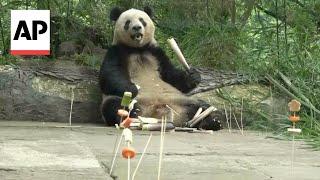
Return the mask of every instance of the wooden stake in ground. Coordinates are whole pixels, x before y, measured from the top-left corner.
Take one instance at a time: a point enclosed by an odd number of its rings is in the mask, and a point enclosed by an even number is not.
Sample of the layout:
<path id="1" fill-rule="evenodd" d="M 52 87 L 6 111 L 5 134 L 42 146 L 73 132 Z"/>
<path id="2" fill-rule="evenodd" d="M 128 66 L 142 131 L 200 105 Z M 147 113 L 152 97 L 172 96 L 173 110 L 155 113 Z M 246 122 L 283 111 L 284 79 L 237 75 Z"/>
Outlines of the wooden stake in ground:
<path id="1" fill-rule="evenodd" d="M 240 127 L 236 117 L 234 113 L 233 114 L 234 118 L 237 125 L 239 129 L 239 130 L 243 136 L 243 133 Z"/>
<path id="2" fill-rule="evenodd" d="M 71 90 L 71 101 L 70 106 L 69 121 L 69 125 L 71 128 L 72 124 L 72 111 L 73 107 L 74 95 L 74 87 L 72 87 Z"/>
<path id="3" fill-rule="evenodd" d="M 300 102 L 296 100 L 292 100 L 292 101 L 288 103 L 289 111 L 294 114 L 292 115 L 291 116 L 290 114 L 289 119 L 292 123 L 292 128 L 289 128 L 287 129 L 289 133 L 292 133 L 292 144 L 291 161 L 291 170 L 292 176 L 294 173 L 294 166 L 295 142 L 295 134 L 297 134 L 301 133 L 301 129 L 295 127 L 296 123 L 300 120 L 300 118 L 296 113 L 300 111 L 301 104 Z"/>
<path id="4" fill-rule="evenodd" d="M 240 121 L 241 125 L 242 135 L 244 134 L 243 125 L 243 97 L 242 99 L 241 103 L 242 101 L 241 106 L 241 111 L 240 116 L 241 114 Z"/>
<path id="5" fill-rule="evenodd" d="M 123 131 L 123 135 L 126 143 L 127 143 L 127 147 L 123 148 L 122 152 L 122 156 L 127 159 L 127 180 L 130 180 L 131 174 L 131 158 L 134 158 L 136 153 L 134 149 L 131 146 L 133 139 L 132 132 L 129 128 L 125 128 Z"/>
<path id="6" fill-rule="evenodd" d="M 56 126 L 54 127 L 61 128 L 69 128 L 73 129 L 71 128 L 77 128 L 82 126 L 72 126 L 72 113 L 73 109 L 74 97 L 74 88 L 76 87 L 72 86 L 71 89 L 71 100 L 70 104 L 69 119 L 69 123 L 68 125 L 60 126 Z M 44 121 L 43 124 L 41 125 L 44 125 Z"/>
<path id="7" fill-rule="evenodd" d="M 114 166 L 116 159 L 120 146 L 121 143 L 123 138 L 123 131 L 120 136 L 120 139 L 117 143 L 118 137 L 117 138 L 116 143 L 115 141 L 116 148 L 114 152 L 114 154 L 111 165 L 109 173 L 111 175 L 113 171 Z"/>
<path id="8" fill-rule="evenodd" d="M 228 112 L 227 112 L 225 104 L 223 103 L 225 114 L 226 119 L 227 121 L 227 125 L 229 133 L 231 133 L 230 124 L 229 123 Z"/>
<path id="9" fill-rule="evenodd" d="M 166 118 L 163 117 L 161 123 L 161 128 L 160 143 L 159 157 L 158 170 L 158 180 L 160 180 L 161 170 L 162 160 L 163 152 L 164 140 L 165 134 L 166 128 L 165 130 L 166 124 Z"/>
<path id="10" fill-rule="evenodd" d="M 229 118 L 230 121 L 230 132 L 232 128 L 232 107 L 230 103 L 230 117 L 229 115 L 230 119 Z"/>
<path id="11" fill-rule="evenodd" d="M 144 156 L 148 147 L 152 137 L 152 133 L 151 133 L 144 148 L 143 152 L 141 156 L 135 169 L 132 176 L 132 180 L 134 180 L 136 174 L 138 170 Z"/>

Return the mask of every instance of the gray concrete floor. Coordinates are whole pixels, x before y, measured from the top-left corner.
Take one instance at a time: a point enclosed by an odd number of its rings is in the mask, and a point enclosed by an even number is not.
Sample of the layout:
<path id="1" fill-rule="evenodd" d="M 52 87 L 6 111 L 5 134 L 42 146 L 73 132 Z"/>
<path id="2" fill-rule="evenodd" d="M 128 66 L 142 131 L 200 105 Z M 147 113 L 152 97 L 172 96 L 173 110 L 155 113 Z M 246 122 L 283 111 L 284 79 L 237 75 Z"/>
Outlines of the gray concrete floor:
<path id="1" fill-rule="evenodd" d="M 235 130 L 231 133 L 224 131 L 219 131 L 212 134 L 194 134 L 178 132 L 172 132 L 166 133 L 161 179 L 170 180 L 191 180 L 195 179 L 202 180 L 212 179 L 227 180 L 244 180 L 286 179 L 320 180 L 320 152 L 310 150 L 303 142 L 296 142 L 296 149 L 293 173 L 291 167 L 291 142 L 266 138 L 266 135 L 253 132 L 245 132 L 244 136 Z M 114 128 L 99 127 L 88 124 L 81 124 L 82 128 L 56 128 L 64 124 L 52 123 L 0 121 L 0 179 L 22 179 L 26 180 L 49 179 L 57 179 L 61 180 L 68 179 L 113 179 L 108 173 L 111 162 L 113 149 L 116 137 L 119 132 Z M 150 145 L 135 179 L 157 179 L 157 171 L 160 136 L 160 132 L 154 132 Z M 136 165 L 146 142 L 149 136 L 149 132 L 134 131 L 134 139 L 133 146 L 138 153 L 136 157 L 132 162 L 132 172 Z M 127 178 L 127 161 L 119 156 L 113 175 L 121 180 Z"/>

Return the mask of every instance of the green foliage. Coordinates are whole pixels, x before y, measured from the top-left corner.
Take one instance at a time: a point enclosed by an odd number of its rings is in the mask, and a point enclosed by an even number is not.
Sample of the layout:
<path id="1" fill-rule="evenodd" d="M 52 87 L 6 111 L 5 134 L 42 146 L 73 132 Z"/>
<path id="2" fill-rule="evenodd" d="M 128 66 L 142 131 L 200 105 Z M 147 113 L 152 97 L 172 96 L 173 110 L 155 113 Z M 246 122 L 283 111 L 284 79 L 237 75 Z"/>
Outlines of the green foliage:
<path id="1" fill-rule="evenodd" d="M 0 65 L 13 65 L 17 62 L 17 58 L 13 56 L 7 55 L 3 56 L 5 55 L 0 55 Z"/>
<path id="2" fill-rule="evenodd" d="M 188 31 L 182 38 L 183 39 L 181 45 L 184 51 L 186 56 L 190 58 L 192 65 L 202 65 L 215 68 L 224 69 L 231 69 L 235 70 L 235 64 L 234 59 L 237 52 L 241 50 L 237 43 L 237 38 L 234 38 L 233 33 L 237 30 L 230 26 L 225 27 L 221 28 L 216 26 L 210 26 L 206 24 L 191 27 Z"/>
<path id="3" fill-rule="evenodd" d="M 102 58 L 95 55 L 85 54 L 77 54 L 73 56 L 72 59 L 74 59 L 78 64 L 88 66 L 98 70 L 100 66 L 102 61 L 101 59 Z"/>

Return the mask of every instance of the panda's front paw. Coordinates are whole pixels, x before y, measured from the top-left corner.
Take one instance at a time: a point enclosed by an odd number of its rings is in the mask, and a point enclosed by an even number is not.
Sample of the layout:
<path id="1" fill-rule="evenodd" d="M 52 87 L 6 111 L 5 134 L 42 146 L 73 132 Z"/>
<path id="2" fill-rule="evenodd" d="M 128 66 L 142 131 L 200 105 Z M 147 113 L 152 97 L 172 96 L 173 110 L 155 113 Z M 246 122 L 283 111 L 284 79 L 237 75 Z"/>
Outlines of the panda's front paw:
<path id="1" fill-rule="evenodd" d="M 190 84 L 192 88 L 194 88 L 201 82 L 201 78 L 200 74 L 198 70 L 192 67 L 191 67 L 189 71 L 188 70 Z"/>
<path id="2" fill-rule="evenodd" d="M 131 84 L 127 89 L 126 91 L 128 91 L 132 93 L 132 98 L 135 98 L 137 95 L 139 90 L 137 86 L 135 84 Z"/>
<path id="3" fill-rule="evenodd" d="M 143 115 L 140 113 L 142 113 L 140 109 L 140 107 L 138 103 L 134 103 L 133 109 L 132 107 L 131 109 L 129 117 L 134 118 L 139 118 L 137 117 Z"/>

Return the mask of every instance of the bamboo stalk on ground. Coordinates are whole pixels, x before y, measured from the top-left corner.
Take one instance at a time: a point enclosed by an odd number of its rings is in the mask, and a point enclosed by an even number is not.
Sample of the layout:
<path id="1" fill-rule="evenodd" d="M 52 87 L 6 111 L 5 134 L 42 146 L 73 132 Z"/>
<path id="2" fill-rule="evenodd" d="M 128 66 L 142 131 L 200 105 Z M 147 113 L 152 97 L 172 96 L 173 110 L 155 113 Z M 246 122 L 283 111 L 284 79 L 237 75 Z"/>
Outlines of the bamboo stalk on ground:
<path id="1" fill-rule="evenodd" d="M 202 112 L 202 108 L 200 107 L 197 111 L 193 118 L 191 119 L 194 119 L 198 117 L 201 113 Z"/>
<path id="2" fill-rule="evenodd" d="M 190 126 L 191 128 L 194 127 L 199 123 L 205 118 L 212 112 L 217 110 L 215 107 L 211 106 L 210 107 L 197 116 L 195 119 L 190 122 L 191 123 Z"/>

